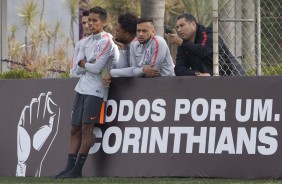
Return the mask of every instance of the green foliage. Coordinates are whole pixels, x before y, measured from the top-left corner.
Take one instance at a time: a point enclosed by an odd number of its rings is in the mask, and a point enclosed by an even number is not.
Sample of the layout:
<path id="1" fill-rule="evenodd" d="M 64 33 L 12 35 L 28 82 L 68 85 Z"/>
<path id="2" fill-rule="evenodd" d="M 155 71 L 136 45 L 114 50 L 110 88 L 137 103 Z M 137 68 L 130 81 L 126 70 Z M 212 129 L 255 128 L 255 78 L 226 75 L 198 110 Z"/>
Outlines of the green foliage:
<path id="1" fill-rule="evenodd" d="M 176 0 L 166 0 L 166 6 L 165 21 L 165 25 L 168 27 L 175 28 L 176 24 L 176 21 L 177 17 L 185 12 L 189 12 L 189 13 L 193 14 L 200 24 L 207 26 L 209 26 L 212 22 L 212 1 L 210 0 L 180 0 L 182 1 Z"/>
<path id="2" fill-rule="evenodd" d="M 282 75 L 282 65 L 270 66 L 262 65 L 262 75 L 265 76 L 273 76 Z M 247 72 L 248 76 L 256 76 L 256 70 L 254 69 L 252 69 Z"/>
<path id="3" fill-rule="evenodd" d="M 12 71 L 5 72 L 0 74 L 0 78 L 3 79 L 29 79 L 34 78 L 36 79 L 44 77 L 40 74 L 35 72 L 29 72 L 25 70 L 10 70 Z"/>
<path id="4" fill-rule="evenodd" d="M 60 74 L 60 78 L 70 78 L 70 73 L 69 72 L 65 72 L 65 73 Z"/>
<path id="5" fill-rule="evenodd" d="M 58 75 L 48 71 L 53 68 L 59 71 L 65 71 L 69 69 L 69 64 L 71 60 L 69 54 L 71 44 L 74 43 L 73 38 L 70 38 L 67 33 L 62 33 L 61 28 L 62 26 L 60 20 L 48 21 L 49 18 L 43 19 L 44 8 L 46 0 L 41 0 L 42 4 L 35 0 L 25 0 L 21 6 L 17 11 L 15 11 L 20 18 L 21 22 L 19 23 L 20 29 L 14 25 L 10 28 L 8 39 L 8 58 L 12 61 L 16 61 L 17 63 L 11 63 L 10 68 L 12 70 L 24 69 L 30 72 L 36 72 L 42 74 L 44 78 L 57 77 Z M 65 4 L 69 3 L 70 13 L 74 24 L 77 17 L 73 17 L 72 11 L 78 11 L 78 4 L 79 0 L 68 0 Z M 11 78 L 42 78 L 42 76 L 35 75 L 30 73 L 29 75 L 17 73 L 19 74 L 12 74 Z M 24 43 L 16 37 L 18 31 L 23 32 L 25 30 Z M 55 25 L 52 27 L 49 23 L 55 21 Z M 2 78 L 10 78 L 2 75 Z M 42 5 L 41 13 L 39 10 Z M 75 16 L 78 14 L 74 12 Z M 22 66 L 18 64 L 18 63 L 24 65 Z"/>
<path id="6" fill-rule="evenodd" d="M 264 1 L 261 1 L 261 35 L 262 45 L 261 43 L 262 49 L 262 59 L 268 63 L 272 64 L 275 63 L 282 63 L 281 56 L 282 58 L 282 53 L 279 51 L 281 46 L 282 41 L 281 32 L 282 31 L 281 16 L 282 6 L 280 1 L 266 0 L 262 0 Z"/>

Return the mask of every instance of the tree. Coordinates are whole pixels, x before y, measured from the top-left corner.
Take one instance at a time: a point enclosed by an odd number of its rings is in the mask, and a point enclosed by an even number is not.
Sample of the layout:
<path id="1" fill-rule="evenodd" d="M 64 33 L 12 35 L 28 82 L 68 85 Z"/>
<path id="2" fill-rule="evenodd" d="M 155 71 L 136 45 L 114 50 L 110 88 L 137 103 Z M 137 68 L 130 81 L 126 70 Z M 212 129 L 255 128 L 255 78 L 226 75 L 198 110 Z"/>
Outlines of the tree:
<path id="1" fill-rule="evenodd" d="M 236 5 L 235 1 L 237 0 L 228 0 L 230 1 L 220 2 L 218 3 L 220 4 L 219 15 L 220 21 L 219 32 L 225 42 L 228 46 L 233 55 L 237 56 L 236 55 L 236 38 L 235 34 L 236 24 L 234 21 L 227 21 L 227 19 L 233 19 L 237 18 L 236 15 L 235 8 L 236 10 Z"/>
<path id="2" fill-rule="evenodd" d="M 205 26 L 209 26 L 211 24 L 212 20 L 212 5 L 211 0 L 193 0 L 189 1 L 185 0 L 182 0 L 183 5 L 184 4 L 186 11 L 187 11 L 194 15 L 197 19 L 199 23 Z"/>
<path id="3" fill-rule="evenodd" d="M 165 0 L 141 0 L 141 17 L 144 16 L 149 17 L 153 19 L 156 31 L 156 34 L 162 36 L 164 35 L 164 22 L 165 4 Z"/>
<path id="4" fill-rule="evenodd" d="M 33 1 L 35 0 L 31 0 L 27 1 L 24 1 L 24 3 L 23 8 L 19 9 L 19 13 L 18 14 L 22 19 L 23 23 L 25 27 L 25 45 L 26 55 L 28 55 L 28 39 L 27 37 L 29 28 L 34 26 L 34 22 L 36 17 L 38 14 L 38 9 L 37 4 Z"/>
<path id="5" fill-rule="evenodd" d="M 78 17 L 79 1 L 80 0 L 68 0 L 67 1 L 66 0 L 67 6 L 69 10 L 71 18 L 70 21 L 70 36 L 72 43 L 73 47 L 75 47 L 74 34 L 74 26 L 75 22 L 77 25 L 78 21 L 77 22 Z"/>

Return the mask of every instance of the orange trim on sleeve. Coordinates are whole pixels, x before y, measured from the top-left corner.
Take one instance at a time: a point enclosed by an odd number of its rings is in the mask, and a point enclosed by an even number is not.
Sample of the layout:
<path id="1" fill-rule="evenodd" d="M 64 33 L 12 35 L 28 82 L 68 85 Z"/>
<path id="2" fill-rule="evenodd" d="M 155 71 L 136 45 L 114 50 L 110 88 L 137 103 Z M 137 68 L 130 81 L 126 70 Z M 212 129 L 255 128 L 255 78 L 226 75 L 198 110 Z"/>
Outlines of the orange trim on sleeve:
<path id="1" fill-rule="evenodd" d="M 70 71 L 73 67 L 74 63 L 74 52 L 73 50 L 72 60 L 70 64 Z"/>
<path id="2" fill-rule="evenodd" d="M 105 101 L 103 101 L 102 104 L 100 112 L 99 124 L 104 124 L 105 122 Z"/>
<path id="3" fill-rule="evenodd" d="M 159 50 L 159 45 L 158 41 L 154 36 L 153 39 L 155 41 L 156 45 L 156 50 L 153 62 L 151 63 L 153 64 L 157 63 L 156 62 Z"/>
<path id="4" fill-rule="evenodd" d="M 203 36 L 202 46 L 205 46 L 207 40 L 207 36 L 206 32 L 202 32 Z"/>
<path id="5" fill-rule="evenodd" d="M 107 43 L 105 47 L 102 51 L 97 58 L 97 60 L 103 55 L 108 48 L 110 44 L 110 38 L 108 34 L 104 34 L 106 35 L 103 35 L 103 37 L 106 36 L 108 37 L 108 39 Z"/>

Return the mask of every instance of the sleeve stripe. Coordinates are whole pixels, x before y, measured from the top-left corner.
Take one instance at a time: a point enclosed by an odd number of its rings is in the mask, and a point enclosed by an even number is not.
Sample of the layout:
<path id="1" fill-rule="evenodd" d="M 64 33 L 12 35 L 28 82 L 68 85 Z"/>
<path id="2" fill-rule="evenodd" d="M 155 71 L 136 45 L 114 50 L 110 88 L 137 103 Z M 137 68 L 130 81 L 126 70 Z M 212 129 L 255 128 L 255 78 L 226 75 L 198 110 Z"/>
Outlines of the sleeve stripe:
<path id="1" fill-rule="evenodd" d="M 207 40 L 207 36 L 206 32 L 202 32 L 203 36 L 202 46 L 205 46 Z"/>
<path id="2" fill-rule="evenodd" d="M 153 39 L 155 42 L 156 46 L 156 50 L 153 62 L 151 63 L 153 64 L 157 63 L 156 62 L 159 50 L 159 44 L 157 39 L 155 38 L 157 37 L 153 37 Z"/>
<path id="3" fill-rule="evenodd" d="M 106 35 L 103 35 L 103 37 L 106 36 L 108 37 L 108 39 L 107 43 L 105 47 L 102 51 L 97 58 L 97 60 L 105 53 L 108 48 L 110 44 L 110 36 L 109 38 L 108 34 L 104 34 Z"/>
<path id="4" fill-rule="evenodd" d="M 74 65 L 74 55 L 75 51 L 73 51 L 72 60 L 70 64 L 70 69 L 72 69 Z"/>

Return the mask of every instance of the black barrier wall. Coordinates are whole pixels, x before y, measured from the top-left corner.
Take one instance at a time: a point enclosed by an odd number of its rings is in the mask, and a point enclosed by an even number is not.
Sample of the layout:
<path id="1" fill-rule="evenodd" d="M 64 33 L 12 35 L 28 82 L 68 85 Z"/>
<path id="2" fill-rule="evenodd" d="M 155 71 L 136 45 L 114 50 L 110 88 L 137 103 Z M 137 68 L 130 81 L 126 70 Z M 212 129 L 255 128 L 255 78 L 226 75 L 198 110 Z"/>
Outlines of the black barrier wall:
<path id="1" fill-rule="evenodd" d="M 123 78 L 113 79 L 110 90 L 107 112 L 107 125 L 96 127 L 94 131 L 96 138 L 83 171 L 84 176 L 100 176 L 141 177 L 165 176 L 206 177 L 247 178 L 280 178 L 282 174 L 281 164 L 282 160 L 281 140 L 281 101 L 282 77 L 203 77 L 163 77 L 159 78 Z M 74 89 L 77 79 L 48 79 L 44 80 L 0 80 L 1 115 L 0 144 L 1 161 L 0 176 L 52 176 L 64 168 L 67 156 L 70 127 L 70 118 L 72 105 L 75 93 Z"/>

